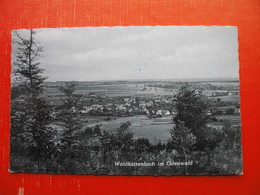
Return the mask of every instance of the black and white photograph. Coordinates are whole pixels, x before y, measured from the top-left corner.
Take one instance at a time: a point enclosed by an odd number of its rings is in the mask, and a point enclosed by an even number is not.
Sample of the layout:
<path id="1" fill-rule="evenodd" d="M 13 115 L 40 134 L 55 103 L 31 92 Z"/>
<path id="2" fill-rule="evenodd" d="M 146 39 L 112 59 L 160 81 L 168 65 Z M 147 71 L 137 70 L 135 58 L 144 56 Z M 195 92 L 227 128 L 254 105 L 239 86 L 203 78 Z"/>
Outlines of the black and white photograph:
<path id="1" fill-rule="evenodd" d="M 10 151 L 10 172 L 19 173 L 81 174 L 86 175 L 123 175 L 162 176 L 185 175 L 243 175 L 241 131 L 238 37 L 237 27 L 230 26 L 117 26 L 115 27 L 91 27 L 24 29 L 12 31 L 12 53 Z"/>

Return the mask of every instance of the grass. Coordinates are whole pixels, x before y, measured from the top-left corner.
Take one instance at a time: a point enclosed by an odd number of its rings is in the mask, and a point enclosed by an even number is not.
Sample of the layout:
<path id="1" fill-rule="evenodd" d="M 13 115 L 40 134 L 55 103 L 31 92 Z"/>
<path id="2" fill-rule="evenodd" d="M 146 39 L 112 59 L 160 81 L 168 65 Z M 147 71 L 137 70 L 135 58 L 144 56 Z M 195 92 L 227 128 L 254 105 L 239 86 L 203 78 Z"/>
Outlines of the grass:
<path id="1" fill-rule="evenodd" d="M 126 117 L 125 117 L 110 121 L 105 121 L 104 122 L 102 118 L 95 118 L 91 117 L 87 118 L 84 119 L 89 121 L 88 122 L 84 127 L 85 128 L 88 126 L 92 126 L 94 125 L 101 124 L 101 130 L 104 130 L 108 132 L 112 132 L 119 128 L 122 123 L 129 121 L 131 125 L 129 129 L 133 134 L 134 132 L 134 138 L 148 138 L 151 142 L 155 143 L 153 142 L 161 141 L 162 143 L 166 143 L 170 137 L 170 131 L 173 127 L 173 122 L 172 124 L 171 116 L 160 119 L 150 119 L 145 116 L 141 115 L 138 116 Z"/>

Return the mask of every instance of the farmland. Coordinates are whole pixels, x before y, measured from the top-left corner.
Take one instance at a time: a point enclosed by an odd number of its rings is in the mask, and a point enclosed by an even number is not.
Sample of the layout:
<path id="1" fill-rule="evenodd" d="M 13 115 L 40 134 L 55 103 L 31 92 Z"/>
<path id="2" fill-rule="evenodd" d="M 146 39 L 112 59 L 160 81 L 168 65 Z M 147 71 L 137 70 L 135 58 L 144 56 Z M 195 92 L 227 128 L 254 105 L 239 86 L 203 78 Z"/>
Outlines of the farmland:
<path id="1" fill-rule="evenodd" d="M 157 95 L 174 95 L 174 91 L 168 89 L 147 87 L 146 88 L 145 84 L 116 84 L 113 83 L 109 84 L 102 84 L 96 85 L 90 84 L 80 85 L 76 87 L 76 89 L 75 93 L 77 94 L 86 95 L 90 93 L 94 93 L 98 96 L 102 96 L 102 97 L 106 96 L 110 97 L 123 96 L 146 97 L 149 97 Z M 46 95 L 51 96 L 55 96 L 62 95 L 62 92 L 60 91 L 58 86 L 56 87 L 47 87 L 45 93 Z"/>
<path id="2" fill-rule="evenodd" d="M 170 136 L 170 131 L 173 127 L 172 116 L 165 117 L 160 119 L 150 119 L 143 115 L 127 117 L 118 118 L 114 120 L 110 121 L 105 121 L 97 117 L 92 117 L 84 118 L 89 121 L 89 122 L 84 125 L 83 129 L 89 126 L 101 125 L 101 130 L 106 130 L 104 131 L 112 132 L 119 128 L 121 124 L 127 122 L 128 120 L 131 124 L 131 125 L 129 129 L 130 132 L 134 133 L 134 138 L 138 139 L 139 138 L 148 138 L 151 143 L 155 143 L 159 141 L 163 143 L 167 142 Z"/>
<path id="3" fill-rule="evenodd" d="M 154 143 L 160 141 L 163 143 L 167 142 L 170 136 L 170 132 L 174 125 L 173 122 L 174 113 L 172 105 L 174 104 L 172 97 L 177 93 L 179 87 L 182 83 L 181 82 L 163 81 L 112 81 L 110 82 L 79 82 L 74 93 L 87 98 L 87 100 L 81 106 L 85 114 L 80 117 L 82 124 L 82 129 L 99 125 L 102 131 L 105 131 L 113 133 L 123 123 L 129 121 L 131 125 L 128 130 L 134 134 L 134 138 L 148 138 L 151 143 Z M 235 108 L 239 103 L 239 97 L 238 93 L 239 89 L 239 82 L 235 81 L 198 81 L 189 83 L 203 95 L 214 101 L 218 101 L 218 105 L 215 109 L 219 110 L 214 120 L 208 124 L 215 128 L 221 128 L 224 121 L 230 121 L 234 125 L 240 125 L 240 114 L 235 112 Z M 66 83 L 64 82 L 55 82 L 46 84 L 45 95 L 52 102 L 58 101 L 65 95 L 58 89 Z M 169 109 L 170 115 L 152 118 L 148 116 L 151 111 L 156 115 L 156 111 L 161 109 Z M 123 98 L 133 98 L 133 101 L 128 100 L 124 101 Z M 143 102 L 144 106 L 140 106 L 140 101 Z M 101 110 L 111 110 L 107 113 Z M 225 114 L 227 110 L 232 113 Z M 108 107 L 108 103 L 114 106 Z M 98 108 L 92 106 L 95 104 Z M 93 97 L 89 97 L 91 93 Z M 85 107 L 88 111 L 84 111 Z M 109 116 L 110 120 L 106 120 Z"/>

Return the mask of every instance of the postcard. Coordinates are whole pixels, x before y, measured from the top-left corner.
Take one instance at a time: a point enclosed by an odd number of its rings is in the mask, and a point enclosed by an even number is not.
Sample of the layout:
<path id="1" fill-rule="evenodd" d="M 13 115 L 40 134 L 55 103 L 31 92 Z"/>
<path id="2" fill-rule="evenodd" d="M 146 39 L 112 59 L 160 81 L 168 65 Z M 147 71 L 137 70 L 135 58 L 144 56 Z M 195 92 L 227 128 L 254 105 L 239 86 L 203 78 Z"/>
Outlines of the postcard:
<path id="1" fill-rule="evenodd" d="M 243 173 L 241 136 L 239 70 L 238 51 L 238 33 L 236 27 L 224 26 L 118 26 L 108 27 L 56 28 L 13 30 L 12 35 L 11 116 L 10 159 L 10 171 L 14 173 L 43 173 L 60 174 L 169 176 L 178 175 L 239 175 Z"/>

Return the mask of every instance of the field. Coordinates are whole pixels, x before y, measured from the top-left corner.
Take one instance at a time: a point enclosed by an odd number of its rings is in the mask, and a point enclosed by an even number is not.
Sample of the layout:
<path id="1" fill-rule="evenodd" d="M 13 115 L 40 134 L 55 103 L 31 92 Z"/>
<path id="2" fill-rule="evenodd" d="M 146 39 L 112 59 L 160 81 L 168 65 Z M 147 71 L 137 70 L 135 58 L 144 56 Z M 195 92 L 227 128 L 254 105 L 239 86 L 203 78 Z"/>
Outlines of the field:
<path id="1" fill-rule="evenodd" d="M 85 124 L 83 128 L 85 128 L 88 126 L 92 126 L 101 124 L 101 130 L 106 130 L 104 131 L 112 132 L 116 130 L 123 123 L 128 121 L 132 124 L 131 125 L 129 129 L 133 134 L 134 132 L 134 138 L 148 138 L 152 144 L 153 143 L 160 141 L 163 143 L 167 142 L 170 136 L 170 131 L 173 127 L 172 116 L 168 116 L 163 118 L 158 119 L 150 119 L 143 115 L 138 115 L 140 116 L 125 117 L 114 119 L 116 120 L 106 121 L 102 120 L 102 118 L 98 117 L 88 117 L 83 119 L 88 121 L 89 122 Z"/>
<path id="2" fill-rule="evenodd" d="M 113 120 L 109 121 L 103 120 L 107 117 L 84 117 L 84 121 L 88 122 L 83 125 L 83 129 L 89 126 L 90 127 L 97 125 L 101 125 L 101 130 L 104 130 L 108 132 L 114 132 L 118 128 L 119 128 L 122 123 L 129 121 L 131 124 L 130 129 L 129 127 L 130 132 L 134 133 L 134 138 L 138 139 L 139 138 L 148 138 L 151 143 L 155 143 L 159 141 L 162 143 L 166 143 L 170 137 L 170 132 L 172 128 L 173 130 L 174 124 L 171 116 L 161 118 L 151 119 L 143 115 L 137 115 L 139 116 L 125 117 L 117 118 Z M 216 118 L 220 119 L 230 121 L 232 125 L 240 125 L 240 115 L 233 116 L 235 115 L 223 115 Z M 223 122 L 212 122 L 208 124 L 214 128 L 223 127 Z"/>
<path id="3" fill-rule="evenodd" d="M 234 102 L 239 103 L 240 101 L 239 96 L 237 95 L 231 95 L 229 96 L 223 96 L 215 97 L 213 98 L 218 98 L 224 102 Z"/>
<path id="4" fill-rule="evenodd" d="M 98 96 L 106 96 L 110 97 L 123 96 L 144 97 L 150 97 L 160 95 L 174 95 L 175 93 L 176 92 L 169 90 L 171 89 L 157 88 L 147 87 L 143 84 L 117 84 L 111 83 L 110 85 L 106 84 L 92 85 L 90 84 L 82 86 L 77 86 L 75 93 L 78 94 L 87 95 L 90 93 L 94 93 Z M 45 94 L 49 96 L 57 96 L 62 95 L 62 93 L 59 89 L 59 87 L 49 87 L 45 89 Z"/>

